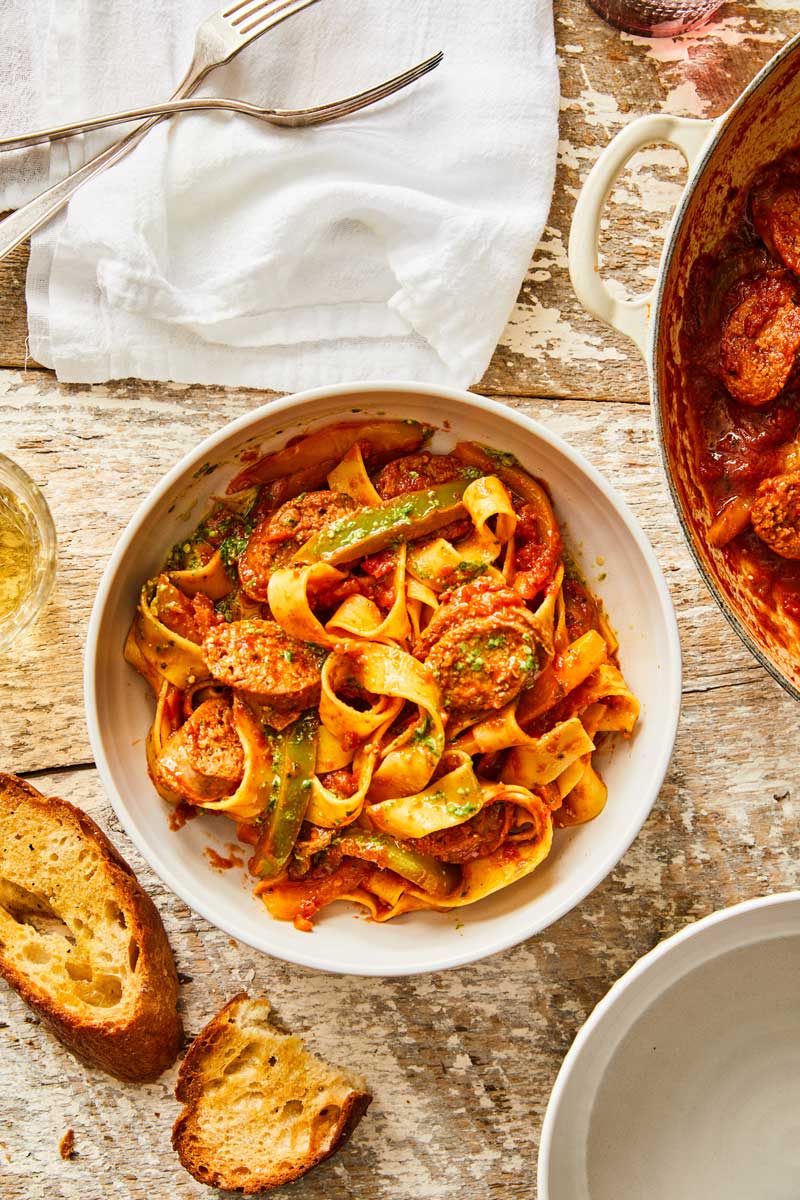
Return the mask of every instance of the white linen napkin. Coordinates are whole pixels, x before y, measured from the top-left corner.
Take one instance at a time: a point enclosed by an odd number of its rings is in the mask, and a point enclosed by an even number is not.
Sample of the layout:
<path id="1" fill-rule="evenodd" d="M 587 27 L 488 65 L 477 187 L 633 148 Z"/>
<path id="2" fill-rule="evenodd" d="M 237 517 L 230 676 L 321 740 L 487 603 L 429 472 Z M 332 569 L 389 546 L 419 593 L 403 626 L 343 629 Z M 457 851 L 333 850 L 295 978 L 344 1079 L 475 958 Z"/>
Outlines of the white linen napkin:
<path id="1" fill-rule="evenodd" d="M 489 362 L 547 217 L 555 165 L 559 93 L 549 0 L 407 0 L 402 6 L 374 0 L 322 0 L 263 37 L 207 79 L 203 91 L 285 108 L 341 97 L 376 83 L 443 48 L 446 61 L 431 75 L 390 100 L 336 124 L 304 130 L 281 130 L 232 114 L 191 114 L 161 123 L 128 157 L 77 192 L 58 227 L 35 237 L 28 282 L 30 353 L 67 381 L 101 381 L 129 376 L 288 390 L 346 380 L 417 378 L 465 386 L 479 379 Z M 185 71 L 197 27 L 214 0 L 134 0 L 111 6 L 101 0 L 5 0 L 2 17 L 13 77 L 1 101 L 0 131 L 13 132 L 86 114 L 165 98 Z M 6 203 L 19 203 L 46 182 L 62 176 L 122 133 L 118 130 L 92 135 L 45 151 L 20 152 L 0 167 L 0 188 Z M 17 78 L 28 80 L 22 95 L 16 93 Z"/>

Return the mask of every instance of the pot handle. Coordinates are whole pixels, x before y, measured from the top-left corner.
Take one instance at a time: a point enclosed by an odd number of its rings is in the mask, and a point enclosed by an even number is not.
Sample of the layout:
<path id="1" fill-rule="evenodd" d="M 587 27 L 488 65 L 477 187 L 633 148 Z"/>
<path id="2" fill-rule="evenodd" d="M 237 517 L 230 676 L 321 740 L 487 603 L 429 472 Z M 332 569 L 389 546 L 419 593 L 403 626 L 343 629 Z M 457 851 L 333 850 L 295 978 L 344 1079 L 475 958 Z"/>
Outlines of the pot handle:
<path id="1" fill-rule="evenodd" d="M 598 257 L 598 244 L 602 213 L 611 190 L 629 160 L 640 149 L 656 143 L 666 143 L 679 149 L 687 160 L 690 172 L 711 132 L 717 124 L 716 120 L 688 118 L 664 114 L 650 114 L 636 119 L 620 131 L 601 154 L 584 183 L 576 205 L 570 232 L 568 256 L 571 281 L 581 303 L 593 314 L 633 340 L 646 359 L 649 322 L 655 287 L 645 294 L 629 299 L 620 299 L 612 294 L 601 278 Z"/>

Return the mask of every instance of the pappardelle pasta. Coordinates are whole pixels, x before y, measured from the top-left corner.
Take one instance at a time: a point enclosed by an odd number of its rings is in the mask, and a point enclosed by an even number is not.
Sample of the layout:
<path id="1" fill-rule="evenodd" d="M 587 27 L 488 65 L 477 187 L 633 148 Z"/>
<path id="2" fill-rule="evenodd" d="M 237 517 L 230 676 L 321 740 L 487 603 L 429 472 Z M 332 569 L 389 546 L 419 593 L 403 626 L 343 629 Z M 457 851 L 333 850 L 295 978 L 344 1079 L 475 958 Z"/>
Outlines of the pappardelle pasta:
<path id="1" fill-rule="evenodd" d="M 354 900 L 379 922 L 416 909 L 445 910 L 472 903 L 531 873 L 550 853 L 554 828 L 586 822 L 602 811 L 608 792 L 592 761 L 599 739 L 608 734 L 631 735 L 640 710 L 616 662 L 617 641 L 600 604 L 581 581 L 566 551 L 546 488 L 506 453 L 465 441 L 443 454 L 425 448 L 435 430 L 416 421 L 374 420 L 329 425 L 243 466 L 193 534 L 173 548 L 159 576 L 144 583 L 124 654 L 154 689 L 156 708 L 146 747 L 149 772 L 158 794 L 171 803 L 223 814 L 236 823 L 237 838 L 251 848 L 249 866 L 268 912 L 308 930 L 316 913 L 335 900 Z"/>

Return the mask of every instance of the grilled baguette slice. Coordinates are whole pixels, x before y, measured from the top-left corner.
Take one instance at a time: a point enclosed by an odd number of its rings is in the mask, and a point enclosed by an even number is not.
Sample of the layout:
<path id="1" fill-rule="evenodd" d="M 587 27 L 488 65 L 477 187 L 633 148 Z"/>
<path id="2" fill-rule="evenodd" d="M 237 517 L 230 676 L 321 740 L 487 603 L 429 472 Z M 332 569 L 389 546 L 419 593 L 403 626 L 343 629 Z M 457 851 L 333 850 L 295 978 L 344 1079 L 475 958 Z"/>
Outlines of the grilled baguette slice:
<path id="1" fill-rule="evenodd" d="M 270 1007 L 266 999 L 251 999 L 244 992 L 236 996 L 209 1022 L 193 1042 L 179 1071 L 175 1097 L 186 1106 L 173 1127 L 172 1142 L 183 1166 L 201 1183 L 251 1193 L 277 1187 L 302 1175 L 338 1150 L 358 1123 L 372 1100 L 364 1080 L 327 1064 L 306 1052 L 299 1038 L 278 1032 L 269 1022 Z"/>
<path id="2" fill-rule="evenodd" d="M 0 973 L 53 1031 L 81 1059 L 127 1082 L 154 1079 L 175 1061 L 182 1037 L 182 1025 L 176 1010 L 178 984 L 175 966 L 159 914 L 128 866 L 94 822 L 80 810 L 64 800 L 45 797 L 21 778 L 0 773 Z"/>

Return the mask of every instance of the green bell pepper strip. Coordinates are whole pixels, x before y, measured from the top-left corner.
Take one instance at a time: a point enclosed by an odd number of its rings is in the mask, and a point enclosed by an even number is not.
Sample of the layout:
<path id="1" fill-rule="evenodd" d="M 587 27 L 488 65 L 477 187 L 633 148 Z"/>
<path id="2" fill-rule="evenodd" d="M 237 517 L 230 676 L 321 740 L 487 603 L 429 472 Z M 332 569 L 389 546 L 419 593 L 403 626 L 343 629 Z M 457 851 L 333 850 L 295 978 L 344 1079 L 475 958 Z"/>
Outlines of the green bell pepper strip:
<path id="1" fill-rule="evenodd" d="M 321 561 L 334 565 L 348 562 L 384 549 L 394 542 L 406 542 L 426 535 L 444 526 L 464 513 L 462 498 L 470 479 L 460 479 L 420 491 L 403 494 L 373 508 L 364 509 L 331 522 L 305 543 L 296 554 L 296 562 L 309 564 Z"/>
<path id="2" fill-rule="evenodd" d="M 417 851 L 387 834 L 372 831 L 358 827 L 349 827 L 347 831 L 336 837 L 332 844 L 338 847 L 344 855 L 371 861 L 381 868 L 391 870 L 429 894 L 438 897 L 450 895 L 461 883 L 461 871 L 456 865 L 441 862 L 433 857 Z"/>
<path id="3" fill-rule="evenodd" d="M 275 878 L 282 870 L 292 850 L 304 819 L 311 795 L 311 782 L 315 766 L 318 729 L 318 715 L 316 710 L 308 710 L 287 728 L 269 739 L 272 747 L 272 778 L 267 808 L 260 820 L 261 833 L 251 861 L 251 869 L 262 878 Z"/>

